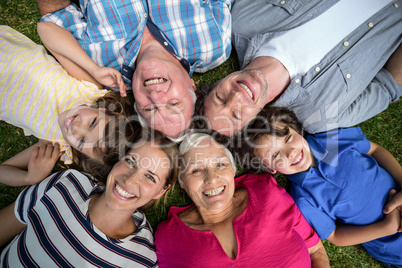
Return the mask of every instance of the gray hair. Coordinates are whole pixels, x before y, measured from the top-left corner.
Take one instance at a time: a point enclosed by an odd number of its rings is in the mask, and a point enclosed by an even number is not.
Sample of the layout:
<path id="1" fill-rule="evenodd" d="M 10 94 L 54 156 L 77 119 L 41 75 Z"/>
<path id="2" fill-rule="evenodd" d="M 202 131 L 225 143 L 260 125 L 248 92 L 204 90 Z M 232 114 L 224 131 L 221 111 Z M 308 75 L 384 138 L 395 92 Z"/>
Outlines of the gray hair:
<path id="1" fill-rule="evenodd" d="M 221 144 L 216 141 L 215 140 L 211 135 L 203 133 L 189 133 L 179 147 L 179 154 L 181 158 L 185 155 L 184 154 L 193 149 L 197 147 L 202 141 L 206 139 L 210 139 L 213 144 L 218 147 L 219 146 L 223 148 L 227 157 L 228 157 L 234 171 L 235 173 L 236 171 L 236 167 L 233 155 L 232 154 L 228 149 Z M 183 166 L 181 165 L 179 169 L 179 175 L 178 179 L 181 184 L 181 176 L 183 169 L 182 171 Z"/>

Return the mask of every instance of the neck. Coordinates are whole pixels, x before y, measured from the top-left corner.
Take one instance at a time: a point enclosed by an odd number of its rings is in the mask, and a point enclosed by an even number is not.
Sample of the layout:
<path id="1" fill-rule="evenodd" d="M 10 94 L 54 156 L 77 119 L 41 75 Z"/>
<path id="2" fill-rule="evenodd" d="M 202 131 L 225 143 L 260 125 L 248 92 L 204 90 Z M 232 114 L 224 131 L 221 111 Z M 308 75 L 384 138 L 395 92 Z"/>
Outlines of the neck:
<path id="1" fill-rule="evenodd" d="M 268 81 L 269 95 L 267 99 L 266 103 L 269 103 L 283 93 L 289 84 L 290 82 L 290 76 L 288 71 L 280 61 L 275 58 L 266 56 L 262 56 L 255 59 L 248 65 L 243 69 L 257 69 L 261 71 Z"/>
<path id="2" fill-rule="evenodd" d="M 144 30 L 143 36 L 141 42 L 141 44 L 136 61 L 139 62 L 144 58 L 146 58 L 149 56 L 156 56 L 160 58 L 162 58 L 166 60 L 175 61 L 179 62 L 176 57 L 169 52 L 159 41 L 149 30 L 147 26 L 146 26 Z"/>
<path id="3" fill-rule="evenodd" d="M 247 205 L 248 201 L 248 195 L 247 190 L 243 188 L 238 188 L 235 192 L 233 196 L 226 206 L 218 210 L 213 210 L 207 209 L 197 206 L 197 213 L 200 221 L 202 221 L 197 224 L 209 224 L 213 225 L 215 224 L 222 223 L 228 220 L 232 221 L 236 219 L 245 209 Z"/>
<path id="4" fill-rule="evenodd" d="M 219 210 L 210 210 L 199 207 L 197 207 L 199 216 L 203 224 L 215 224 L 223 222 L 231 218 L 232 218 L 233 213 L 234 209 L 234 200 L 231 201 L 226 207 Z"/>
<path id="5" fill-rule="evenodd" d="M 104 194 L 95 194 L 90 201 L 88 210 L 90 219 L 95 226 L 106 235 L 112 238 L 117 239 L 121 239 L 126 237 L 130 235 L 135 231 L 137 227 L 132 219 L 132 215 L 133 211 L 126 212 L 113 210 L 107 205 Z"/>

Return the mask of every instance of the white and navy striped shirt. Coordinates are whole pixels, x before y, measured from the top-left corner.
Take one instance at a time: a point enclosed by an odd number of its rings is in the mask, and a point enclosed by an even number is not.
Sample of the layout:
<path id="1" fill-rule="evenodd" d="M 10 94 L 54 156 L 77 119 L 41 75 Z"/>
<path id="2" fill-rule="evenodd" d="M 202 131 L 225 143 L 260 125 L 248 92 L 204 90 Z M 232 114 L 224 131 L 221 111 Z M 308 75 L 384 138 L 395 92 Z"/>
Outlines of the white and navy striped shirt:
<path id="1" fill-rule="evenodd" d="M 15 207 L 15 214 L 18 219 L 27 226 L 3 251 L 1 255 L 1 266 L 6 267 L 135 267 L 157 267 L 157 261 L 154 247 L 152 230 L 144 214 L 140 211 L 136 211 L 132 216 L 138 228 L 133 234 L 123 239 L 112 239 L 104 234 L 92 224 L 88 212 L 88 205 L 93 193 L 104 191 L 90 178 L 75 170 L 68 170 L 59 172 L 50 176 L 39 184 L 28 187 L 18 196 Z"/>

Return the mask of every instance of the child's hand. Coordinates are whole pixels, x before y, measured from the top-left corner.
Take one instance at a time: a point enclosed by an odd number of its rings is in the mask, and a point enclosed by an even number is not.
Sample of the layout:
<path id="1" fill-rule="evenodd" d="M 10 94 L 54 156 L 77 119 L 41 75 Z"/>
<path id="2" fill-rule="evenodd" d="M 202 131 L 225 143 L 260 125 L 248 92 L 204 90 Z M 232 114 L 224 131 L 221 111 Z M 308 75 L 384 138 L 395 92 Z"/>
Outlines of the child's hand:
<path id="1" fill-rule="evenodd" d="M 396 208 L 391 211 L 388 212 L 383 220 L 384 228 L 388 228 L 386 229 L 389 230 L 390 234 L 391 235 L 397 232 L 400 232 L 401 228 L 401 214 L 400 210 Z M 391 189 L 389 193 L 388 199 L 388 203 L 400 194 L 398 192 L 398 195 L 395 189 Z M 399 195 L 398 199 L 401 197 Z"/>
<path id="2" fill-rule="evenodd" d="M 125 84 L 121 76 L 121 73 L 113 68 L 107 67 L 102 67 L 98 66 L 93 72 L 93 76 L 97 81 L 103 85 L 113 88 L 118 88 L 122 97 L 123 97 L 127 96 L 126 91 L 127 86 Z"/>
<path id="3" fill-rule="evenodd" d="M 53 144 L 49 143 L 43 145 L 37 146 L 32 152 L 31 157 L 28 164 L 28 169 L 26 181 L 26 185 L 32 185 L 38 183 L 47 177 L 52 171 L 54 166 L 58 159 L 61 155 L 60 151 L 60 147 L 58 143 Z"/>
<path id="4" fill-rule="evenodd" d="M 401 217 L 402 219 L 402 192 L 400 191 L 393 196 L 392 199 L 389 199 L 387 204 L 385 206 L 383 212 L 386 214 L 388 214 L 395 210 L 400 212 Z M 402 232 L 402 221 L 401 219 L 401 224 L 398 229 L 398 232 Z M 397 191 L 393 190 L 391 191 L 395 191 L 395 192 Z"/>

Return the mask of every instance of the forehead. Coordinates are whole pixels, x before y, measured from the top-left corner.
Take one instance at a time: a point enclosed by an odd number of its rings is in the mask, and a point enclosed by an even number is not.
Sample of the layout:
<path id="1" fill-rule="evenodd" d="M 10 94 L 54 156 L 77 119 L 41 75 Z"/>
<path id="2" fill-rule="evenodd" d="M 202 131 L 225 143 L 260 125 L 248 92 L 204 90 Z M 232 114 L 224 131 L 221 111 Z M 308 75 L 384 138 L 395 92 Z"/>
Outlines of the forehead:
<path id="1" fill-rule="evenodd" d="M 145 169 L 149 170 L 157 174 L 161 178 L 166 178 L 171 165 L 171 163 L 166 153 L 160 148 L 158 144 L 153 143 L 149 142 L 145 142 L 145 143 L 133 145 L 136 147 L 129 150 L 128 154 L 132 155 L 136 160 L 139 167 Z"/>
<path id="2" fill-rule="evenodd" d="M 210 139 L 204 139 L 196 146 L 184 154 L 184 158 L 188 161 L 194 162 L 200 160 L 205 160 L 218 157 L 227 157 L 226 152 L 223 146 L 211 141 Z"/>
<path id="3" fill-rule="evenodd" d="M 147 125 L 161 132 L 167 136 L 172 137 L 176 137 L 186 129 L 188 128 L 191 122 L 192 111 L 185 111 L 178 113 L 163 113 L 155 112 L 152 116 L 145 119 Z"/>
<path id="4" fill-rule="evenodd" d="M 285 137 L 272 136 L 274 135 L 266 134 L 262 134 L 256 141 L 253 146 L 254 146 L 254 151 L 256 155 L 258 155 L 264 153 L 271 152 L 277 149 L 278 149 L 280 142 L 283 142 L 284 138 Z"/>
<path id="5" fill-rule="evenodd" d="M 144 141 L 140 141 L 132 146 L 132 147 L 128 152 L 128 154 L 136 154 L 140 157 L 164 157 L 168 158 L 167 157 L 166 153 L 161 149 L 159 144 L 155 142 Z"/>

